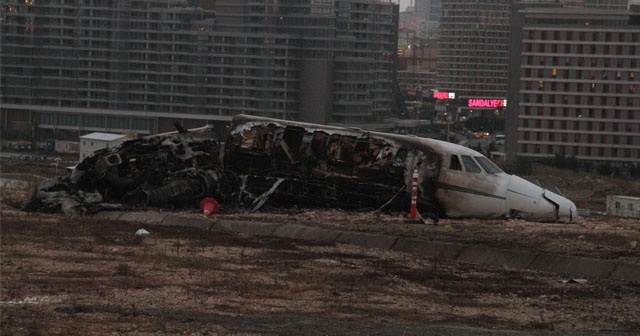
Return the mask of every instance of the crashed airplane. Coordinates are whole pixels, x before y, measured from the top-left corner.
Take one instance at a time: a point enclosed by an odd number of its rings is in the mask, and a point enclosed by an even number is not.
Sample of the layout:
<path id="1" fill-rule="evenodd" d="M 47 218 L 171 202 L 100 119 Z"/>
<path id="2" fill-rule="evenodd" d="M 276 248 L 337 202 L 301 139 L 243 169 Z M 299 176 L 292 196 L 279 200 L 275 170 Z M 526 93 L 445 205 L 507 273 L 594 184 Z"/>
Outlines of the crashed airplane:
<path id="1" fill-rule="evenodd" d="M 182 130 L 175 132 L 150 136 L 124 142 L 118 147 L 99 150 L 79 163 L 68 176 L 44 180 L 36 188 L 29 203 L 25 206 L 25 210 L 32 211 L 75 213 L 97 212 L 101 210 L 130 209 L 146 206 L 175 209 L 192 206 L 205 197 L 212 196 L 222 201 L 226 200 L 226 195 L 231 195 L 237 184 L 232 177 L 226 176 L 222 168 L 218 141 L 213 138 L 212 127 L 208 126 L 188 131 Z"/>
<path id="2" fill-rule="evenodd" d="M 43 210 L 130 208 L 145 206 L 176 208 L 195 204 L 204 197 L 214 197 L 224 204 L 235 204 L 257 210 L 266 203 L 275 206 L 298 206 L 337 207 L 347 209 L 380 209 L 406 211 L 410 208 L 412 176 L 418 172 L 417 207 L 425 217 L 436 221 L 440 217 L 515 218 L 545 222 L 571 222 L 576 215 L 576 207 L 570 200 L 518 177 L 504 172 L 483 155 L 466 147 L 432 139 L 243 115 L 234 117 L 223 153 L 219 153 L 217 141 L 206 136 L 206 129 L 152 136 L 125 142 L 118 148 L 98 152 L 81 162 L 69 176 L 43 182 L 36 190 L 28 209 Z"/>

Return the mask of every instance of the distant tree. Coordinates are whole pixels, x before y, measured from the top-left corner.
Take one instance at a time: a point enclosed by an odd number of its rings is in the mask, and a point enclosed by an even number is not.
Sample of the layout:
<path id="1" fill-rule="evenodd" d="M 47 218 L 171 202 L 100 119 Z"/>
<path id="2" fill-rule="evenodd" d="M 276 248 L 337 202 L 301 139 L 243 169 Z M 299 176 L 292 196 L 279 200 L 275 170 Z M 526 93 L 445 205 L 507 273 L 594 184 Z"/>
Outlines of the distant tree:
<path id="1" fill-rule="evenodd" d="M 629 173 L 630 177 L 635 178 L 640 178 L 640 165 L 638 164 L 634 164 L 629 167 Z"/>
<path id="2" fill-rule="evenodd" d="M 530 158 L 523 157 L 518 157 L 514 160 L 510 161 L 505 161 L 500 164 L 501 168 L 506 172 L 510 174 L 519 175 L 523 176 L 532 174 L 533 168 L 533 164 Z"/>
<path id="3" fill-rule="evenodd" d="M 566 165 L 566 156 L 565 158 L 564 154 L 555 154 L 553 158 L 550 163 L 551 163 L 552 166 L 556 168 L 563 169 L 567 168 Z"/>
<path id="4" fill-rule="evenodd" d="M 580 163 L 578 159 L 574 156 L 571 156 L 567 158 L 567 167 L 572 170 L 575 171 L 579 171 L 580 169 Z"/>
<path id="5" fill-rule="evenodd" d="M 613 175 L 615 172 L 614 168 L 612 167 L 610 163 L 606 162 L 604 162 L 597 165 L 596 169 L 599 175 L 608 176 Z"/>
<path id="6" fill-rule="evenodd" d="M 564 154 L 555 154 L 553 158 L 544 160 L 543 163 L 547 164 L 556 168 L 563 169 L 570 169 L 574 171 L 580 171 L 580 163 L 575 156 L 567 156 Z"/>

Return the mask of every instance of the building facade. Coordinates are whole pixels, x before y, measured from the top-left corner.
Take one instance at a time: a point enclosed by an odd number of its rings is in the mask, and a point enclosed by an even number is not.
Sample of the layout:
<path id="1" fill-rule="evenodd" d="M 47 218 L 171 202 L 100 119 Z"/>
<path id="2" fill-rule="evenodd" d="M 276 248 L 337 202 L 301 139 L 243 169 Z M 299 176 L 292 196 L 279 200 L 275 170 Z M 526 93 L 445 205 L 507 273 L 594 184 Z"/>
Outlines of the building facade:
<path id="1" fill-rule="evenodd" d="M 230 0 L 65 0 L 35 1 L 1 0 L 1 93 L 0 122 L 4 131 L 39 132 L 131 132 L 146 134 L 171 130 L 175 121 L 189 128 L 217 122 L 222 129 L 234 114 L 244 113 L 271 117 L 329 123 L 364 123 L 381 121 L 391 110 L 395 77 L 394 58 L 397 47 L 398 6 L 388 1 L 360 0 L 295 0 L 267 1 Z"/>
<path id="2" fill-rule="evenodd" d="M 510 14 L 510 0 L 442 0 L 442 14 L 440 18 L 440 30 L 437 86 L 439 90 L 453 92 L 462 97 L 505 98 L 507 86 L 506 81 L 508 73 Z"/>
<path id="3" fill-rule="evenodd" d="M 570 157 L 593 164 L 607 163 L 622 167 L 626 165 L 640 163 L 640 26 L 640 13 L 627 10 L 606 10 L 571 8 L 529 8 L 514 8 L 513 31 L 512 56 L 510 62 L 512 69 L 509 80 L 506 151 L 509 157 L 521 156 L 535 158 L 561 156 Z"/>
<path id="4" fill-rule="evenodd" d="M 57 0 L 44 2 L 4 0 L 2 4 L 1 49 L 2 127 L 4 131 L 25 130 L 35 133 L 39 131 L 101 131 L 116 132 L 131 131 L 144 134 L 167 128 L 160 123 L 169 118 L 168 128 L 175 119 L 187 125 L 199 119 L 198 125 L 202 125 L 206 104 L 203 95 L 198 93 L 204 80 L 202 65 L 198 63 L 198 34 L 203 27 L 211 28 L 214 22 L 213 12 L 202 8 L 190 8 L 186 2 L 169 1 Z M 212 121 L 216 117 L 205 117 Z M 182 114 L 183 119 L 175 118 Z"/>

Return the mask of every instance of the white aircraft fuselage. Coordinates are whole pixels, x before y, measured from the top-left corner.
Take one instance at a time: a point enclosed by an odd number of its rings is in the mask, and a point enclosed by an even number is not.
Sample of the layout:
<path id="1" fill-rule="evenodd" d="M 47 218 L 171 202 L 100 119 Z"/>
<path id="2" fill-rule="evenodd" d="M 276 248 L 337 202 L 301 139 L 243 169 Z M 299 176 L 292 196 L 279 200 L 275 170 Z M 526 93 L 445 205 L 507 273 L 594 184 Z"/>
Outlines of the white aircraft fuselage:
<path id="1" fill-rule="evenodd" d="M 550 222 L 571 222 L 577 215 L 576 205 L 566 198 L 519 177 L 505 173 L 481 153 L 463 146 L 434 139 L 298 122 L 243 115 L 237 115 L 234 120 L 226 145 L 224 162 L 227 168 L 241 175 L 272 177 L 285 176 L 304 185 L 303 190 L 311 190 L 310 183 L 330 181 L 339 189 L 344 188 L 345 197 L 336 197 L 337 202 L 346 205 L 358 194 L 352 190 L 361 189 L 375 200 L 387 195 L 382 185 L 387 185 L 394 191 L 399 190 L 399 183 L 406 192 L 410 191 L 413 172 L 418 170 L 418 210 L 446 217 L 503 218 L 520 218 L 531 221 Z M 365 183 L 377 187 L 368 192 Z M 332 193 L 324 198 L 333 198 Z"/>

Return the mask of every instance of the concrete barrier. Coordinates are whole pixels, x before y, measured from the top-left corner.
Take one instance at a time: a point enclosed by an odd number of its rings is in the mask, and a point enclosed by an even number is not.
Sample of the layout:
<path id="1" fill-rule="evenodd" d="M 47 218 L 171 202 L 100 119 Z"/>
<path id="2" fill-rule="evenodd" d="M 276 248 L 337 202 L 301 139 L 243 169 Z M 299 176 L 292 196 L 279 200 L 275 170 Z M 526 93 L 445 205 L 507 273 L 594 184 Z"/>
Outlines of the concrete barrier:
<path id="1" fill-rule="evenodd" d="M 277 228 L 281 225 L 280 224 L 262 223 L 248 222 L 244 221 L 226 220 L 217 220 L 216 225 L 219 228 L 226 230 L 230 232 L 235 232 L 259 236 L 272 236 Z"/>
<path id="2" fill-rule="evenodd" d="M 316 227 L 312 227 L 300 225 L 282 225 L 276 229 L 273 235 L 279 237 L 286 237 L 288 238 L 319 242 L 332 244 L 336 242 L 338 237 L 342 233 L 337 231 Z"/>
<path id="3" fill-rule="evenodd" d="M 437 257 L 451 260 L 455 260 L 464 248 L 464 245 L 441 242 L 428 241 L 415 238 L 399 238 L 392 248 L 392 250 L 409 253 L 412 253 L 426 257 Z"/>
<path id="4" fill-rule="evenodd" d="M 111 221 L 121 220 L 121 217 L 125 215 L 126 213 L 111 211 L 104 211 L 93 215 L 94 218 L 105 220 L 113 220 Z"/>
<path id="5" fill-rule="evenodd" d="M 120 216 L 120 220 L 124 220 L 133 222 L 153 224 L 162 223 L 169 215 L 163 213 L 153 212 L 125 212 Z"/>
<path id="6" fill-rule="evenodd" d="M 640 283 L 640 264 L 622 263 L 622 262 L 617 265 L 615 269 L 609 276 L 609 280 L 617 280 L 630 281 Z"/>
<path id="7" fill-rule="evenodd" d="M 457 261 L 483 265 L 500 266 L 523 269 L 528 267 L 535 259 L 535 255 L 531 254 L 493 248 L 482 246 L 466 246 L 458 256 Z"/>
<path id="8" fill-rule="evenodd" d="M 529 265 L 528 269 L 552 273 L 568 275 L 577 277 L 609 279 L 611 275 L 618 266 L 620 262 L 613 260 L 606 260 L 575 256 L 561 256 L 555 255 L 541 254 L 536 256 L 535 260 Z M 636 279 L 640 280 L 640 276 Z"/>
<path id="9" fill-rule="evenodd" d="M 271 236 L 332 244 L 341 243 L 370 248 L 416 254 L 425 257 L 439 257 L 460 262 L 499 267 L 504 266 L 516 269 L 526 269 L 572 277 L 605 279 L 627 281 L 640 283 L 640 264 L 634 264 L 616 260 L 606 260 L 586 257 L 530 253 L 520 251 L 499 249 L 486 246 L 461 244 L 427 240 L 416 238 L 402 238 L 391 235 L 336 230 L 296 224 L 281 224 L 230 220 L 201 217 L 190 215 L 166 214 L 151 212 L 103 212 L 95 215 L 98 218 L 110 220 L 122 220 L 156 225 L 193 227 L 204 230 L 233 232 L 259 236 Z"/>
<path id="10" fill-rule="evenodd" d="M 342 231 L 335 242 L 355 245 L 368 248 L 372 248 L 389 250 L 393 246 L 397 239 L 397 237 L 378 234 L 364 233 L 360 232 L 356 232 Z"/>
<path id="11" fill-rule="evenodd" d="M 210 230 L 216 225 L 215 221 L 209 218 L 200 216 L 180 216 L 168 215 L 165 219 L 160 222 L 159 225 L 168 226 L 177 226 L 190 227 L 205 230 Z"/>

